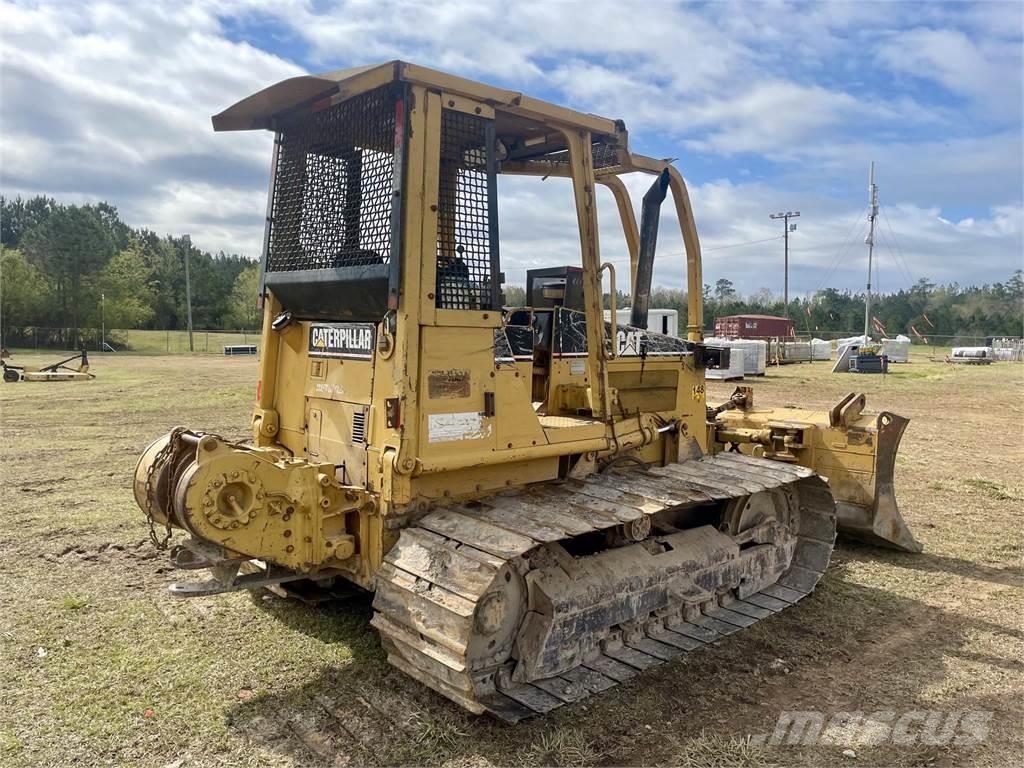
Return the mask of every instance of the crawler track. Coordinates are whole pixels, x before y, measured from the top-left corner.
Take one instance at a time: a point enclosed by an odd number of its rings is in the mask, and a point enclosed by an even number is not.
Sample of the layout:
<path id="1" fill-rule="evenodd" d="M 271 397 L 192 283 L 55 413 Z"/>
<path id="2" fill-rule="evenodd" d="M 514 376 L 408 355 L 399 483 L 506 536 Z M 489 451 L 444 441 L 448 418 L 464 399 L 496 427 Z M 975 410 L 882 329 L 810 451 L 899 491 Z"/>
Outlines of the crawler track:
<path id="1" fill-rule="evenodd" d="M 391 664 L 469 710 L 515 721 L 546 712 L 617 685 L 645 670 L 724 638 L 799 601 L 812 591 L 827 566 L 835 539 L 834 501 L 825 482 L 805 468 L 728 453 L 647 471 L 618 475 L 598 475 L 432 512 L 404 531 L 379 572 L 373 624 L 380 632 Z M 784 495 L 791 511 L 770 542 L 738 544 L 708 524 L 673 534 L 653 533 L 642 542 L 571 557 L 563 545 L 619 530 L 647 531 L 667 513 L 728 504 L 764 492 Z"/>

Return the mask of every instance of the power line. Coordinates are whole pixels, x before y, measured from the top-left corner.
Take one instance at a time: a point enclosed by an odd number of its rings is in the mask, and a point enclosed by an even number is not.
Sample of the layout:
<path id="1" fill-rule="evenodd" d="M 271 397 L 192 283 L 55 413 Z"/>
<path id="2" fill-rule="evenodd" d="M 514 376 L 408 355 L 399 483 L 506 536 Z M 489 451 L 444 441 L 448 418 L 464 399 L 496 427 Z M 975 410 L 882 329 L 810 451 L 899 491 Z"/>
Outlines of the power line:
<path id="1" fill-rule="evenodd" d="M 902 266 L 893 247 L 889 237 L 883 229 L 879 229 L 883 244 L 888 252 L 897 268 L 900 278 L 908 280 L 908 287 L 913 287 L 913 280 L 909 276 L 905 267 Z"/>
<path id="2" fill-rule="evenodd" d="M 855 241 L 850 239 L 856 228 L 859 236 L 860 229 L 857 229 L 858 222 L 862 224 L 864 214 L 867 210 L 867 206 L 858 213 L 839 248 L 824 275 L 819 282 L 815 292 L 819 291 L 832 276 L 841 264 L 846 253 Z"/>
<path id="3" fill-rule="evenodd" d="M 851 223 L 851 225 L 846 234 L 823 277 L 815 290 L 816 293 L 831 276 L 841 261 L 845 251 L 847 250 L 852 242 L 850 238 L 858 224 L 862 221 L 863 214 L 867 211 L 865 206 L 856 216 Z"/>
<path id="4" fill-rule="evenodd" d="M 702 253 L 707 253 L 717 251 L 739 247 L 748 245 L 757 244 L 783 239 L 783 235 L 763 239 L 750 241 L 749 241 L 711 248 L 702 249 Z M 666 254 L 666 256 L 681 255 L 685 255 L 685 253 L 680 253 L 676 254 Z"/>
<path id="5" fill-rule="evenodd" d="M 701 248 L 702 255 L 711 252 L 739 247 L 749 245 L 770 242 L 775 240 L 782 239 L 781 235 L 773 237 L 757 240 L 735 243 L 723 246 L 719 246 L 712 248 Z M 657 255 L 659 259 L 677 256 L 685 256 L 687 252 L 683 251 Z"/>
<path id="6" fill-rule="evenodd" d="M 914 284 L 913 274 L 903 254 L 902 248 L 896 238 L 895 233 L 887 216 L 886 209 L 882 207 L 882 213 L 897 250 L 899 258 L 899 263 L 906 274 L 912 288 Z"/>

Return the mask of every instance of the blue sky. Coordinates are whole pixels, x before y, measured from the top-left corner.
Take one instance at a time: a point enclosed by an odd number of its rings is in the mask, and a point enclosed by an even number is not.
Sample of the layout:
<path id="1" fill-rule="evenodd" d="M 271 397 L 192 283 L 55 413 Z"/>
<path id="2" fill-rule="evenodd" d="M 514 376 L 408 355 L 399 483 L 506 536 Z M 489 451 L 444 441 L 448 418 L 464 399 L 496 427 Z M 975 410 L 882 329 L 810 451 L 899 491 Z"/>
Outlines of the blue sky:
<path id="1" fill-rule="evenodd" d="M 69 201 L 109 200 L 130 223 L 164 232 L 189 232 L 201 248 L 259 254 L 270 141 L 264 134 L 212 134 L 208 116 L 265 85 L 299 73 L 402 58 L 626 121 L 634 149 L 658 157 L 674 157 L 688 181 L 705 256 L 705 282 L 728 276 L 745 294 L 764 288 L 781 293 L 782 241 L 727 247 L 780 235 L 768 213 L 797 208 L 803 213 L 791 242 L 791 291 L 799 295 L 827 285 L 858 290 L 864 281 L 867 163 L 875 159 L 884 214 L 879 281 L 883 290 L 903 287 L 919 277 L 966 284 L 1004 280 L 1023 263 L 1022 5 L 1013 3 L 545 3 L 433 2 L 216 2 L 87 3 L 0 3 L 0 190 L 6 195 L 44 193 Z M 502 261 L 513 283 L 528 266 L 573 263 L 578 257 L 569 191 L 561 181 L 501 180 Z M 674 220 L 664 222 L 655 282 L 675 288 L 685 284 Z M 603 256 L 622 265 L 627 260 L 610 199 L 598 198 Z M 639 198 L 645 181 L 633 178 L 629 186 Z"/>

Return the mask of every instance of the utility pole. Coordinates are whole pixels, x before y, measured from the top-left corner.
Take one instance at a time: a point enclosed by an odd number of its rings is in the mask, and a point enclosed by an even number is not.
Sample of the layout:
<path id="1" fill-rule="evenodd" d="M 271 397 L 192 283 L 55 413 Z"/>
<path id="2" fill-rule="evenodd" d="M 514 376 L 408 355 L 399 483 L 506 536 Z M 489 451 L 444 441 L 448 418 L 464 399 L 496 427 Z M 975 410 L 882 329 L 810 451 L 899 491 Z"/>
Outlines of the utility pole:
<path id="1" fill-rule="evenodd" d="M 869 215 L 869 233 L 865 240 L 869 248 L 868 270 L 867 275 L 864 332 L 864 336 L 869 338 L 871 301 L 871 274 L 873 258 L 873 250 L 875 221 L 878 211 L 878 195 L 877 186 L 874 181 L 874 161 L 871 161 L 869 173 L 869 200 L 870 204 Z"/>
<path id="2" fill-rule="evenodd" d="M 186 290 L 187 318 L 187 324 L 189 340 L 189 351 L 194 353 L 192 313 L 190 277 L 190 266 L 189 268 L 191 246 L 190 235 L 186 234 L 184 237 L 185 251 L 185 268 Z"/>
<path id="3" fill-rule="evenodd" d="M 788 291 L 788 237 L 790 232 L 796 230 L 796 224 L 789 225 L 789 219 L 800 217 L 800 211 L 771 213 L 769 218 L 773 220 L 782 219 L 784 223 L 784 309 L 785 316 L 788 320 L 789 314 Z"/>
<path id="4" fill-rule="evenodd" d="M 100 352 L 106 352 L 105 331 L 105 293 L 101 292 L 101 345 Z"/>

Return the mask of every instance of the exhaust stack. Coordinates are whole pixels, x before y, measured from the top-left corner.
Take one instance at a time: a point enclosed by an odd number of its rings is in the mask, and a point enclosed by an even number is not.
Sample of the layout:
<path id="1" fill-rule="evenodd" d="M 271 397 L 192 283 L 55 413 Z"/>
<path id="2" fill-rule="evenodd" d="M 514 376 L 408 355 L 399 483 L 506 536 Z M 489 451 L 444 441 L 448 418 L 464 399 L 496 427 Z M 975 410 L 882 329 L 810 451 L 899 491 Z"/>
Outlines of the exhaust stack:
<path id="1" fill-rule="evenodd" d="M 632 289 L 631 325 L 643 328 L 647 327 L 654 258 L 660 217 L 660 207 L 666 196 L 670 180 L 668 169 L 662 171 L 643 197 L 642 204 L 638 259 Z"/>

